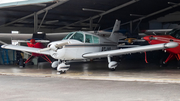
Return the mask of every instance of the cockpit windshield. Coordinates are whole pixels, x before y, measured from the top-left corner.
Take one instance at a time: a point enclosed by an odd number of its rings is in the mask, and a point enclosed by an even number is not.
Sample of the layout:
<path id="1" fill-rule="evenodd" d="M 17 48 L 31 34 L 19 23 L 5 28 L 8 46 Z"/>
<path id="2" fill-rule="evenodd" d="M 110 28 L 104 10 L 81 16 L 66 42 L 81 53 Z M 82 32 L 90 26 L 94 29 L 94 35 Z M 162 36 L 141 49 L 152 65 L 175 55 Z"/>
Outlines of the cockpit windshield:
<path id="1" fill-rule="evenodd" d="M 180 29 L 173 29 L 173 30 L 167 33 L 167 35 L 170 35 L 174 37 L 175 38 L 180 39 Z"/>
<path id="2" fill-rule="evenodd" d="M 78 40 L 82 42 L 84 42 L 84 34 L 80 32 L 76 32 L 70 39 L 73 39 Z"/>
<path id="3" fill-rule="evenodd" d="M 69 33 L 65 38 L 64 36 L 63 40 L 68 39 L 69 39 L 69 37 L 75 32 L 73 32 Z"/>
<path id="4" fill-rule="evenodd" d="M 83 42 L 84 42 L 84 34 L 81 32 L 73 32 L 69 33 L 64 39 L 63 37 L 63 40 L 68 39 L 72 39 L 77 40 Z"/>

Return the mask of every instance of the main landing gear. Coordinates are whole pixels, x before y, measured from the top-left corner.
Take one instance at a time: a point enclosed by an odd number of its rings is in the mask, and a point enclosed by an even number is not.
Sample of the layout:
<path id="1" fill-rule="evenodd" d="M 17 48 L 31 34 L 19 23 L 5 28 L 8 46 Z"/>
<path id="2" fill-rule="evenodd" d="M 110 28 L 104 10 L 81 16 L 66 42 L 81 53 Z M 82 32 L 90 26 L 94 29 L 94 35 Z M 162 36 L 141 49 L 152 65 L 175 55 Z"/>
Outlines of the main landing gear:
<path id="1" fill-rule="evenodd" d="M 57 74 L 67 73 L 65 72 L 68 70 L 69 70 L 70 65 L 66 65 L 66 62 L 64 61 L 61 62 L 59 59 L 58 61 L 54 61 L 52 64 L 52 68 L 57 68 Z"/>
<path id="2" fill-rule="evenodd" d="M 117 62 L 115 61 L 111 61 L 111 57 L 110 56 L 106 57 L 108 58 L 108 64 L 109 62 L 108 66 L 111 71 L 115 71 L 115 70 L 117 66 Z"/>
<path id="3" fill-rule="evenodd" d="M 167 62 L 165 62 L 166 59 L 165 58 L 161 58 L 159 62 L 160 63 L 159 67 L 161 68 L 167 66 Z"/>
<path id="4" fill-rule="evenodd" d="M 160 67 L 162 67 L 167 66 L 167 62 L 175 58 L 177 59 L 177 69 L 179 69 L 180 67 L 180 54 L 174 54 L 170 53 L 168 57 L 167 58 L 167 59 L 162 58 L 160 61 Z"/>

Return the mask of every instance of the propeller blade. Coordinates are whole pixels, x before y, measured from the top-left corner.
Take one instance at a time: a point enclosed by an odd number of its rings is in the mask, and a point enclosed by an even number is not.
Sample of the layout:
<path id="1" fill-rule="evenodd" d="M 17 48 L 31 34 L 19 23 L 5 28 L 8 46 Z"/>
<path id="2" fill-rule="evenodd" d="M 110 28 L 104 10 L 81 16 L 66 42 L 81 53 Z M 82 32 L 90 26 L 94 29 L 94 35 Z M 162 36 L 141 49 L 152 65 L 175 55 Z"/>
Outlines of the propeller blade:
<path id="1" fill-rule="evenodd" d="M 55 47 L 57 48 L 68 44 L 70 42 L 62 42 L 64 43 L 56 44 Z"/>
<path id="2" fill-rule="evenodd" d="M 48 48 L 44 48 L 39 50 L 41 52 L 47 51 L 51 49 L 49 46 Z"/>
<path id="3" fill-rule="evenodd" d="M 53 43 L 50 47 L 41 49 L 38 51 L 42 52 L 47 51 L 52 49 L 53 50 L 57 50 L 59 47 L 63 46 L 69 43 L 70 42 L 64 42 L 59 44 L 53 45 Z M 57 49 L 56 49 L 56 48 L 57 48 Z"/>

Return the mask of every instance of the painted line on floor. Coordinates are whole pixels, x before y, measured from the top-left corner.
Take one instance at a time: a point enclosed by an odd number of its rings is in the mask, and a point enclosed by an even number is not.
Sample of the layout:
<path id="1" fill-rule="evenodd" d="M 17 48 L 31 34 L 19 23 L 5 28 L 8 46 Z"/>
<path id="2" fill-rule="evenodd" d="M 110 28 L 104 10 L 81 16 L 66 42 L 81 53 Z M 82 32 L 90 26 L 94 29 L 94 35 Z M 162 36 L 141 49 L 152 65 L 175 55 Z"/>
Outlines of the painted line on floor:
<path id="1" fill-rule="evenodd" d="M 101 76 L 81 75 L 83 73 L 78 73 L 77 75 L 65 74 L 58 75 L 54 74 L 48 74 L 32 73 L 4 73 L 0 72 L 0 75 L 4 75 L 17 76 L 22 76 L 37 77 L 57 77 L 61 78 L 76 79 L 91 80 L 104 80 L 119 81 L 137 81 L 150 82 L 154 82 L 169 83 L 180 83 L 180 79 L 166 78 L 146 78 L 130 77 L 124 77 L 120 76 L 122 77 L 114 76 Z M 75 74 L 77 73 L 73 73 L 71 74 Z"/>

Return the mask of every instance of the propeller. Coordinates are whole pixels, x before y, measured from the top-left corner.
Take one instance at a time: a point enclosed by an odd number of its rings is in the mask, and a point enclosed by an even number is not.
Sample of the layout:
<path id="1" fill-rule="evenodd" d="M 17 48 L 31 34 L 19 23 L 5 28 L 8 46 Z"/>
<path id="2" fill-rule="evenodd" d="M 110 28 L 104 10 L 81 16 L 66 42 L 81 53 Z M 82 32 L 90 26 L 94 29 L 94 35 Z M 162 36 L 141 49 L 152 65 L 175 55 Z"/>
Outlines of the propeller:
<path id="1" fill-rule="evenodd" d="M 58 44 L 54 43 L 56 44 L 51 44 L 49 47 L 41 49 L 38 51 L 42 52 L 50 50 L 54 50 L 55 51 L 59 48 L 65 45 L 69 44 L 69 42 L 63 42 Z"/>

